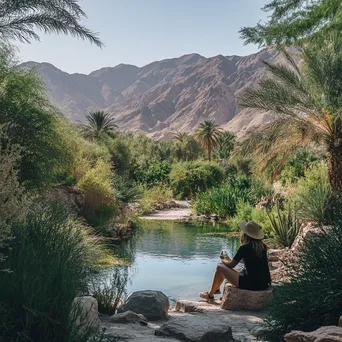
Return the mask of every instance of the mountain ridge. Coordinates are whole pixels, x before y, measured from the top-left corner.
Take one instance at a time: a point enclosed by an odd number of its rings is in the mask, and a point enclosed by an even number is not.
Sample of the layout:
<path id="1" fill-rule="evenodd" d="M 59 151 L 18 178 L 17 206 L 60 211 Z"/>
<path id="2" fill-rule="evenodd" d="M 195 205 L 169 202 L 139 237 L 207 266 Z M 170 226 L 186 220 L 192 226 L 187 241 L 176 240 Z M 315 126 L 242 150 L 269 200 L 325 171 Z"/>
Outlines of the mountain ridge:
<path id="1" fill-rule="evenodd" d="M 121 130 L 134 132 L 143 132 L 156 139 L 169 139 L 175 131 L 194 132 L 199 123 L 207 119 L 212 119 L 225 130 L 231 130 L 239 136 L 246 134 L 246 132 L 271 120 L 271 115 L 258 113 L 252 110 L 240 108 L 237 102 L 237 95 L 248 86 L 254 86 L 266 75 L 263 60 L 269 61 L 279 58 L 277 50 L 265 49 L 248 56 L 227 56 L 219 55 L 207 58 L 195 53 L 153 62 L 141 67 L 122 63 L 113 67 L 104 67 L 87 74 L 76 73 L 72 74 L 65 72 L 46 62 L 40 63 L 29 61 L 20 65 L 24 68 L 35 69 L 45 83 L 52 100 L 72 122 L 84 122 L 86 113 L 95 110 L 105 110 L 112 114 L 117 124 Z"/>

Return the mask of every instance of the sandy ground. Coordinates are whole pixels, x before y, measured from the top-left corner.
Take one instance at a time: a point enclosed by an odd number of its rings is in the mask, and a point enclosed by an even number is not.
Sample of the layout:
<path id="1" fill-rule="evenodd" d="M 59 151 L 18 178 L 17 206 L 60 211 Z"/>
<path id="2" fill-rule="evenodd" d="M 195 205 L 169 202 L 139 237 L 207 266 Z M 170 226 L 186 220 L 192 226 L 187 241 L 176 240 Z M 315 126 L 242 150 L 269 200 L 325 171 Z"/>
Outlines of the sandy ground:
<path id="1" fill-rule="evenodd" d="M 159 220 L 174 221 L 178 221 L 187 220 L 191 215 L 191 210 L 190 203 L 186 201 L 175 201 L 178 205 L 180 207 L 167 210 L 163 210 L 144 216 L 139 217 L 140 219 L 145 220 Z"/>

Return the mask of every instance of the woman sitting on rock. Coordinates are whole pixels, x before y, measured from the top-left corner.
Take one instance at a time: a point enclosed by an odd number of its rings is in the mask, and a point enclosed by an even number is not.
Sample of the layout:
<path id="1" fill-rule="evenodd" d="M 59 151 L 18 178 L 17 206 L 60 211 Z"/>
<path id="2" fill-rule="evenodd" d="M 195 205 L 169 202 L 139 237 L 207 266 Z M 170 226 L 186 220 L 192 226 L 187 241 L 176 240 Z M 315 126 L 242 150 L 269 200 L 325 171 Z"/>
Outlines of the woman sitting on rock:
<path id="1" fill-rule="evenodd" d="M 221 252 L 221 263 L 217 266 L 210 291 L 200 293 L 200 297 L 209 300 L 214 300 L 214 294 L 220 294 L 220 288 L 224 280 L 225 279 L 233 285 L 239 288 L 249 290 L 263 290 L 268 288 L 271 284 L 271 279 L 268 265 L 267 250 L 267 246 L 261 241 L 264 237 L 264 233 L 261 227 L 253 221 L 248 222 L 241 222 L 240 227 L 243 233 L 241 237 L 241 245 L 236 254 L 232 260 Z M 245 266 L 241 272 L 234 270 L 234 268 L 238 263 L 243 261 Z"/>

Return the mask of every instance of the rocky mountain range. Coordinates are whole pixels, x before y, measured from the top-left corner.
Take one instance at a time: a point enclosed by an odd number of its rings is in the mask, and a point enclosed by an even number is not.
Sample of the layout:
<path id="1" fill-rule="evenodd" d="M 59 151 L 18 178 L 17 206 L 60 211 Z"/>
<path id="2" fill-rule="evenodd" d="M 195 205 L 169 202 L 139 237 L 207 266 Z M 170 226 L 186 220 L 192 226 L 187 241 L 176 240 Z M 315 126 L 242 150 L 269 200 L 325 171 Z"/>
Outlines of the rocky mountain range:
<path id="1" fill-rule="evenodd" d="M 191 54 L 176 58 L 154 62 L 143 67 L 123 64 L 94 71 L 88 75 L 82 74 L 69 74 L 48 63 L 25 62 L 21 65 L 26 68 L 34 68 L 43 79 L 53 101 L 72 122 L 84 121 L 87 113 L 94 110 L 104 110 L 112 114 L 119 128 L 124 131 L 139 132 L 144 132 L 157 139 L 169 139 L 173 132 L 194 132 L 198 124 L 207 119 L 212 119 L 224 129 L 232 131 L 242 137 L 246 132 L 271 120 L 271 114 L 261 114 L 254 111 L 240 108 L 237 102 L 237 95 L 247 87 L 256 85 L 261 78 L 265 76 L 265 70 L 262 60 L 268 61 L 280 58 L 275 50 L 265 49 L 255 54 L 243 57 L 237 56 L 224 56 L 220 55 L 210 58 L 206 58 L 198 54 Z"/>

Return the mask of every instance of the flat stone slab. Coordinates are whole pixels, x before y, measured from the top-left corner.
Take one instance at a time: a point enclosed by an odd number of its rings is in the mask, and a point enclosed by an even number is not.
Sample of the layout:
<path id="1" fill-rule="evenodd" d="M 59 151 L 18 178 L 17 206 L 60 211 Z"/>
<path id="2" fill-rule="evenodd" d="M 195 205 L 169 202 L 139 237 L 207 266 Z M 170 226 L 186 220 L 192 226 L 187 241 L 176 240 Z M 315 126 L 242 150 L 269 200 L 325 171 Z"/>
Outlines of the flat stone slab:
<path id="1" fill-rule="evenodd" d="M 290 332 L 289 334 L 285 335 L 284 340 L 287 342 L 342 342 L 342 328 L 335 326 L 324 326 L 312 332 L 294 331 Z"/>
<path id="2" fill-rule="evenodd" d="M 214 322 L 210 319 L 206 317 L 199 318 L 192 316 L 187 316 L 180 319 L 173 319 L 163 325 L 155 331 L 155 335 L 158 336 L 172 337 L 184 342 L 234 342 L 232 334 L 232 329 L 226 323 L 219 321 Z"/>
<path id="3" fill-rule="evenodd" d="M 235 287 L 227 283 L 224 287 L 224 292 L 222 298 L 221 304 L 221 308 L 225 310 L 240 311 L 246 310 L 251 311 L 258 311 L 262 310 L 266 308 L 269 301 L 272 297 L 273 293 L 273 289 L 271 286 L 269 289 L 261 291 L 255 291 L 243 290 Z"/>

